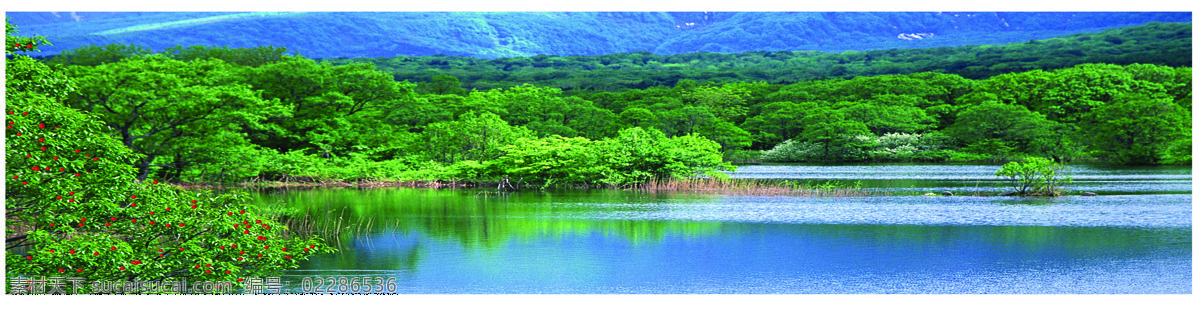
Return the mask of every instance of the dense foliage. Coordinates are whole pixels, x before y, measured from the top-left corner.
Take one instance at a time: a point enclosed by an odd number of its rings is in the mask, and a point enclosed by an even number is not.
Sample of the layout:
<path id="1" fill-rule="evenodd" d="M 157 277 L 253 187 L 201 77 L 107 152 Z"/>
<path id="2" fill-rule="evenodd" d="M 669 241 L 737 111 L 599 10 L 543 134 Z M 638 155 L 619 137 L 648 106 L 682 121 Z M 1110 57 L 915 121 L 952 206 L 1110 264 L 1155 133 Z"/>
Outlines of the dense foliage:
<path id="1" fill-rule="evenodd" d="M 312 254 L 332 251 L 315 237 L 306 239 L 285 237 L 287 229 L 249 209 L 244 196 L 236 194 L 215 195 L 204 191 L 186 191 L 154 181 L 137 182 L 135 170 L 146 159 L 127 145 L 109 135 L 106 128 L 114 120 L 101 118 L 105 113 L 87 114 L 64 105 L 63 100 L 78 93 L 78 89 L 92 87 L 93 81 L 74 81 L 57 68 L 52 68 L 23 55 L 10 56 L 29 48 L 17 49 L 7 47 L 5 106 L 6 139 L 5 143 L 6 275 L 14 283 L 27 280 L 44 280 L 48 277 L 80 277 L 83 282 L 114 281 L 165 282 L 185 278 L 191 281 L 228 281 L 241 288 L 245 278 L 267 276 L 292 267 Z M 142 110 L 152 115 L 149 124 L 133 123 L 130 127 L 146 131 L 160 124 L 154 121 L 176 112 L 163 112 L 164 107 L 156 106 Z M 68 284 L 64 292 L 92 293 L 91 285 L 85 284 L 73 291 Z M 7 293 L 18 293 L 20 285 L 9 284 Z M 113 104 L 105 110 L 126 110 L 121 106 Z M 11 40 L 15 29 L 9 25 L 8 33 Z M 175 145 L 171 140 L 162 140 L 163 145 Z"/>
<path id="2" fill-rule="evenodd" d="M 176 47 L 157 54 L 129 44 L 73 49 L 47 62 L 65 65 L 65 72 L 79 84 L 64 102 L 106 121 L 110 133 L 138 155 L 138 177 L 183 182 L 224 182 L 254 180 L 383 180 L 510 181 L 534 185 L 626 186 L 657 178 L 722 177 L 717 172 L 734 168 L 727 161 L 884 162 L 1008 161 L 1033 156 L 1057 161 L 1104 160 L 1127 164 L 1185 164 L 1190 162 L 1191 61 L 1171 64 L 1072 64 L 1079 59 L 1047 58 L 1049 70 L 1024 68 L 976 80 L 947 72 L 954 64 L 923 63 L 917 73 L 831 78 L 779 83 L 734 74 L 702 81 L 679 79 L 663 85 L 626 88 L 611 78 L 581 78 L 615 90 L 523 84 L 491 89 L 467 89 L 460 78 L 441 70 L 424 82 L 402 80 L 368 62 L 314 61 L 279 48 Z M 953 61 L 979 62 L 973 48 L 1016 54 L 1054 55 L 1074 46 L 1106 47 L 1107 59 L 1138 59 L 1150 44 L 1190 53 L 1190 24 L 1153 24 L 1101 33 L 995 47 L 971 47 L 962 49 L 883 51 L 904 59 L 941 59 L 949 52 L 962 54 Z M 464 58 L 391 58 L 464 61 L 458 72 L 476 76 L 505 73 L 497 64 L 539 67 L 550 62 L 572 67 L 582 58 L 540 57 L 491 60 Z M 739 55 L 703 54 L 660 56 L 639 53 L 592 57 L 604 62 L 647 65 L 653 57 L 696 57 L 718 61 Z M 630 69 L 559 72 L 564 79 L 591 72 L 643 73 Z M 674 70 L 679 78 L 706 68 L 688 65 Z M 1112 42 L 1100 38 L 1117 34 L 1147 39 Z M 858 58 L 853 52 L 829 56 Z M 792 57 L 786 63 L 805 63 Z"/>

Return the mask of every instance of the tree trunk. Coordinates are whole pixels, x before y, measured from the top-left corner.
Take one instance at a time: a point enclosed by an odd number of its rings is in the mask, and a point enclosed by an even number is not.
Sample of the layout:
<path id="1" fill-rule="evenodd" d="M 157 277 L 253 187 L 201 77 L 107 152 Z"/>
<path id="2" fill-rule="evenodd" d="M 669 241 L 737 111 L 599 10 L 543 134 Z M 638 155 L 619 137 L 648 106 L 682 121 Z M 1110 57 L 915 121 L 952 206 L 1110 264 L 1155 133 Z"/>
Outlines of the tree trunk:
<path id="1" fill-rule="evenodd" d="M 150 155 L 139 162 L 137 166 L 138 170 L 138 174 L 137 178 L 138 182 L 144 181 L 147 178 L 150 165 L 157 156 L 155 155 Z"/>

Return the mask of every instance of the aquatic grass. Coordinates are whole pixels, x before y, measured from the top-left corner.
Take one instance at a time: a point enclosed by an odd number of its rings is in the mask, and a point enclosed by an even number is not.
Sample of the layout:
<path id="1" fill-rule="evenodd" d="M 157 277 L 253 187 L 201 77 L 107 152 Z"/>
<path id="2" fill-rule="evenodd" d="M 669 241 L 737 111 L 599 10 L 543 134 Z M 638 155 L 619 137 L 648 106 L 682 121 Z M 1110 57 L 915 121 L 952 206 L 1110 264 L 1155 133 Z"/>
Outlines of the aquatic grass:
<path id="1" fill-rule="evenodd" d="M 705 178 L 691 178 L 687 179 L 656 179 L 627 187 L 628 190 L 647 192 L 710 193 L 715 194 L 770 196 L 783 196 L 838 197 L 853 197 L 887 195 L 891 194 L 880 190 L 862 188 L 861 182 L 849 183 L 835 180 L 820 182 L 802 182 L 790 180 L 762 179 L 727 179 Z"/>

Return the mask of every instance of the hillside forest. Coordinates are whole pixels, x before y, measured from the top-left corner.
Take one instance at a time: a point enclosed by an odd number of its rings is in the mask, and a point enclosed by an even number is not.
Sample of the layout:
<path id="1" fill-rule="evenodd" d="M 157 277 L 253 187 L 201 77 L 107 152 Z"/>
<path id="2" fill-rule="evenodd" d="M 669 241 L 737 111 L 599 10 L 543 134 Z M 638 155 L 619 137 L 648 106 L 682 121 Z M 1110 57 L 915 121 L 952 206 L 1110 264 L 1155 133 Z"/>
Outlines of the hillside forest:
<path id="1" fill-rule="evenodd" d="M 136 154 L 130 163 L 141 180 L 216 183 L 253 181 L 410 180 L 493 182 L 505 178 L 537 185 L 622 186 L 658 178 L 723 177 L 740 162 L 870 163 L 875 162 L 999 162 L 1039 156 L 1059 162 L 1100 161 L 1118 164 L 1191 164 L 1191 24 L 1153 24 L 1008 45 L 834 53 L 792 52 L 705 53 L 658 55 L 643 52 L 597 56 L 540 56 L 489 60 L 447 56 L 309 60 L 279 47 L 235 48 L 196 46 L 170 48 L 157 52 L 138 46 L 117 44 L 81 47 L 50 58 L 9 57 L 7 74 L 18 74 L 35 62 L 45 62 L 65 78 L 61 103 L 103 121 L 111 135 Z"/>

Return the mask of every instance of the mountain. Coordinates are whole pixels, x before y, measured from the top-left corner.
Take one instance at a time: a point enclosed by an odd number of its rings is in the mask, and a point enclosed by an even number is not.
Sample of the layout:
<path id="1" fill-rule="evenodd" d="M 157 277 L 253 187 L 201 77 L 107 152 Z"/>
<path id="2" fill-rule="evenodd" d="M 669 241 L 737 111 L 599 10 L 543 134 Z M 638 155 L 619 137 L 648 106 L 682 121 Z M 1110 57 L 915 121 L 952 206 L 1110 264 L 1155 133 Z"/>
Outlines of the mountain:
<path id="1" fill-rule="evenodd" d="M 81 46 L 117 43 L 143 45 L 158 51 L 177 45 L 199 45 L 236 47 L 281 46 L 312 58 L 337 58 L 444 55 L 494 58 L 542 55 L 594 55 L 647 51 L 657 54 L 799 50 L 830 52 L 942 47 L 1019 42 L 1142 24 L 1150 22 L 1191 22 L 1191 12 L 7 12 L 7 17 L 24 36 L 44 35 L 54 44 L 30 55 L 50 55 Z"/>

